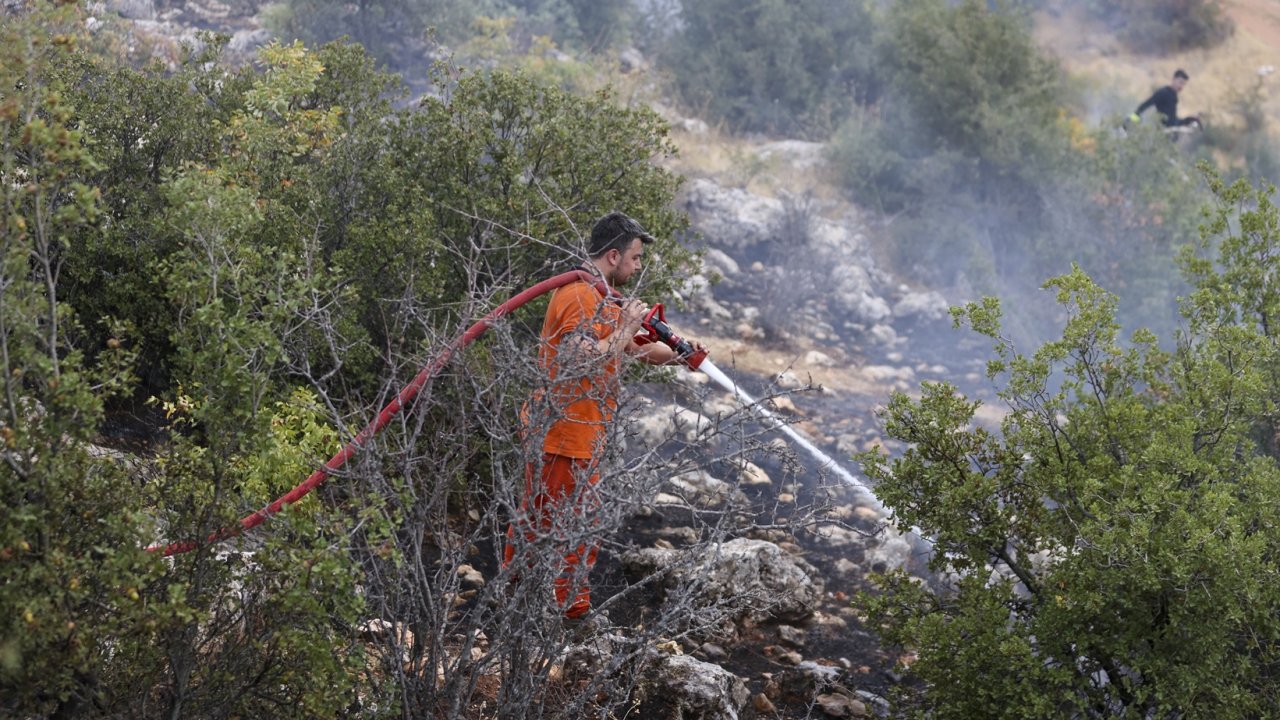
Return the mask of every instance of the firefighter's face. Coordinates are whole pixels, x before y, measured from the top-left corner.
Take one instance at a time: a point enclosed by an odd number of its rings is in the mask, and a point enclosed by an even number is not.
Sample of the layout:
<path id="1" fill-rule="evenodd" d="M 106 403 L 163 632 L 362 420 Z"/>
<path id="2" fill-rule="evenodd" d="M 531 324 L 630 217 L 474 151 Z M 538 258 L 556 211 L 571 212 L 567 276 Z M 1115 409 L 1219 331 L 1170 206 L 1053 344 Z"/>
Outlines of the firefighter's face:
<path id="1" fill-rule="evenodd" d="M 625 284 L 641 269 L 644 250 L 644 243 L 638 238 L 633 238 L 623 250 L 615 251 L 610 251 L 611 255 L 616 253 L 616 257 L 612 263 L 611 284 L 615 286 L 621 286 Z"/>

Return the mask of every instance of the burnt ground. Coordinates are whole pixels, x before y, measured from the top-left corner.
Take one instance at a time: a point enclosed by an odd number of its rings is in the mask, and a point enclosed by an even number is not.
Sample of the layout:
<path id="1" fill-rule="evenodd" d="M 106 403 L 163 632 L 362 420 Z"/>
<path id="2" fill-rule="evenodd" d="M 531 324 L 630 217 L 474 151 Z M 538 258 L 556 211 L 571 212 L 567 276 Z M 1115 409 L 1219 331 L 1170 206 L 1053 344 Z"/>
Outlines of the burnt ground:
<path id="1" fill-rule="evenodd" d="M 875 591 L 868 574 L 884 566 L 869 567 L 861 544 L 833 547 L 799 525 L 794 532 L 745 528 L 739 536 L 773 540 L 814 567 L 824 590 L 814 616 L 805 622 L 767 623 L 741 628 L 734 640 L 709 647 L 690 642 L 683 649 L 687 654 L 722 666 L 744 680 L 753 697 L 767 697 L 775 710 L 756 713 L 759 718 L 831 718 L 812 703 L 817 692 L 811 677 L 796 668 L 796 657 L 832 669 L 832 682 L 851 691 L 864 691 L 885 699 L 902 677 L 894 670 L 901 653 L 881 645 L 880 639 L 864 625 L 855 603 L 857 593 Z M 827 502 L 835 489 L 839 504 L 853 504 L 854 493 L 841 492 L 839 479 L 820 476 L 816 461 L 802 451 L 787 458 L 754 453 L 751 459 L 775 481 L 767 487 L 740 487 L 752 503 L 758 527 L 776 527 L 805 521 L 804 514 Z M 868 416 L 883 398 L 872 394 L 826 394 L 810 390 L 786 395 L 797 408 L 789 419 L 802 427 L 839 429 L 853 424 L 847 416 L 852 405 Z M 610 546 L 650 547 L 661 541 L 681 546 L 666 529 L 684 523 L 682 518 L 665 519 L 659 513 L 632 519 Z M 603 550 L 593 576 L 593 593 L 601 602 L 627 587 L 628 581 L 616 551 Z M 611 619 L 622 626 L 642 623 L 646 615 L 661 602 L 660 596 L 650 593 L 651 608 L 638 606 L 610 608 Z M 764 397 L 778 390 L 758 376 L 743 375 L 737 379 L 753 397 Z M 857 466 L 833 445 L 817 440 L 821 449 L 857 475 Z M 648 387 L 643 390 L 659 397 L 681 395 L 679 388 Z M 784 486 L 796 494 L 795 503 L 780 502 L 778 496 Z M 871 533 L 877 529 L 871 522 L 853 521 L 858 530 Z M 732 478 L 731 470 L 710 466 L 714 477 Z M 912 569 L 923 573 L 923 558 Z"/>

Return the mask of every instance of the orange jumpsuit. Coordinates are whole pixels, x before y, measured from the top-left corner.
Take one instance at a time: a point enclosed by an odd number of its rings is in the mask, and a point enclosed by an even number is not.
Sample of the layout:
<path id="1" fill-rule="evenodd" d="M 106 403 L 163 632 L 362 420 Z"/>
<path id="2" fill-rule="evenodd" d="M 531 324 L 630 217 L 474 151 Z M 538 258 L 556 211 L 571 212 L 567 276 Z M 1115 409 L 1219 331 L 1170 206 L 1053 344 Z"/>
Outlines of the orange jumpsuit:
<path id="1" fill-rule="evenodd" d="M 544 430 L 541 457 L 532 459 L 526 464 L 526 485 L 519 518 L 508 528 L 503 566 L 510 564 L 517 553 L 517 526 L 529 544 L 541 537 L 551 537 L 564 561 L 554 585 L 555 600 L 566 616 L 574 619 L 590 611 L 590 588 L 586 576 L 596 560 L 599 542 L 597 538 L 583 537 L 584 529 L 596 525 L 600 502 L 595 486 L 599 482 L 598 463 L 604 450 L 607 427 L 618 404 L 620 356 L 602 357 L 588 351 L 559 353 L 562 340 L 576 336 L 598 341 L 618 330 L 621 319 L 620 307 L 607 301 L 587 282 L 576 282 L 557 289 L 550 300 L 540 338 L 539 363 L 549 378 L 548 387 L 535 393 L 521 412 L 526 441 L 534 443 Z M 581 542 L 570 542 L 569 534 L 576 534 Z"/>

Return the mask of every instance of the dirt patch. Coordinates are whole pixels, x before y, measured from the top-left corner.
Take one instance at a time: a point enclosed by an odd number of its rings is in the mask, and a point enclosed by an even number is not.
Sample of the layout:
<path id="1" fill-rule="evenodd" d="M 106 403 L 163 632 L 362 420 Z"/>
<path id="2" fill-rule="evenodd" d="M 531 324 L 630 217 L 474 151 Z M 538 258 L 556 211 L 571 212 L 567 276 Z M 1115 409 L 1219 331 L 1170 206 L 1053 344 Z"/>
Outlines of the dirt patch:
<path id="1" fill-rule="evenodd" d="M 1280 55 L 1280 5 L 1273 0 L 1231 0 L 1224 3 L 1227 15 L 1235 22 L 1238 32 L 1247 33 L 1268 46 L 1274 54 Z"/>

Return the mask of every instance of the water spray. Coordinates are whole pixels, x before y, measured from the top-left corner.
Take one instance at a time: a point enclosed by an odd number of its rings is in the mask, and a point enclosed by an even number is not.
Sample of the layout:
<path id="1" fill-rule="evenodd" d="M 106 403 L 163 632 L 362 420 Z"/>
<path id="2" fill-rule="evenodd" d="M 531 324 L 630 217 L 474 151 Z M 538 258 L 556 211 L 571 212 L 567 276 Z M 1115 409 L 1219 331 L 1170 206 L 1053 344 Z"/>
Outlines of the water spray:
<path id="1" fill-rule="evenodd" d="M 711 361 L 707 360 L 701 363 L 700 370 L 728 391 L 736 396 L 743 404 L 769 423 L 772 427 L 781 431 L 795 443 L 806 450 L 820 463 L 820 467 L 831 471 L 845 483 L 851 487 L 874 509 L 887 514 L 888 510 L 880 502 L 869 487 L 816 446 L 813 442 L 745 392 Z"/>
<path id="2" fill-rule="evenodd" d="M 703 358 L 698 369 L 739 399 L 741 403 L 774 428 L 781 431 L 797 445 L 803 448 L 819 462 L 821 469 L 829 470 L 855 492 L 863 503 L 885 517 L 889 516 L 891 511 L 881 502 L 872 489 L 816 446 L 813 442 L 744 391 L 711 361 Z M 915 555 L 926 557 L 932 552 L 932 544 L 918 528 L 912 527 L 909 534 L 903 536 Z M 886 527 L 887 541 L 898 536 L 893 527 Z"/>

